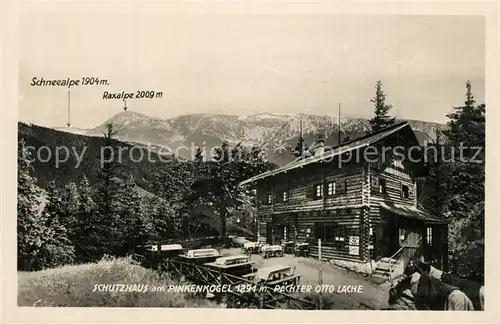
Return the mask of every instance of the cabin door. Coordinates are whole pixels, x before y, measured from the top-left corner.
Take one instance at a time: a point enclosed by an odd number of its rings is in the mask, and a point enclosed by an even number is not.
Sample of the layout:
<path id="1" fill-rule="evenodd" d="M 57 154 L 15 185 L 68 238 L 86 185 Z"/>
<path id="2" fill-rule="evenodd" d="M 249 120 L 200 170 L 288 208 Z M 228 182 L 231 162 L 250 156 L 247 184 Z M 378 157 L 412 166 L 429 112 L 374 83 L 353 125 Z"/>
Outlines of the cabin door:
<path id="1" fill-rule="evenodd" d="M 423 229 L 421 225 L 417 222 L 413 222 L 403 218 L 398 229 L 399 242 L 398 243 L 399 247 L 405 246 L 405 249 L 401 253 L 400 259 L 406 262 L 411 258 L 422 248 L 423 238 Z"/>
<path id="2" fill-rule="evenodd" d="M 378 227 L 375 234 L 376 248 L 376 257 L 380 258 L 385 257 L 389 257 L 396 253 L 399 247 L 398 244 L 398 229 L 397 218 L 393 215 L 386 215 L 382 219 L 382 223 Z"/>
<path id="3" fill-rule="evenodd" d="M 266 243 L 271 245 L 272 244 L 274 243 L 272 241 L 274 229 L 273 223 L 269 223 L 271 222 L 267 223 L 266 224 Z"/>

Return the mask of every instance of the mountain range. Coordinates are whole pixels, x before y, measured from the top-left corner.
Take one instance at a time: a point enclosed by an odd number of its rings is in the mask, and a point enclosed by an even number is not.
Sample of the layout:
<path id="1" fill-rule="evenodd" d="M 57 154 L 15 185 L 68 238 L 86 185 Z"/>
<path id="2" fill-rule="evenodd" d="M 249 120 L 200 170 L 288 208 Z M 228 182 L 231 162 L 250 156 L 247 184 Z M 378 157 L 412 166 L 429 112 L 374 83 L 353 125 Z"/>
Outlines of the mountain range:
<path id="1" fill-rule="evenodd" d="M 348 137 L 352 139 L 364 135 L 369 129 L 369 119 L 345 117 L 340 119 L 340 133 L 338 116 L 303 114 L 260 114 L 247 116 L 212 114 L 190 114 L 167 119 L 154 118 L 134 111 L 124 111 L 113 116 L 95 128 L 89 129 L 80 129 L 72 127 L 56 128 L 58 130 L 81 135 L 94 136 L 103 136 L 106 123 L 112 123 L 117 131 L 116 138 L 122 141 L 160 151 L 164 153 L 174 154 L 182 158 L 193 159 L 196 147 L 201 147 L 205 156 L 209 156 L 212 149 L 221 145 L 222 141 L 227 141 L 231 146 L 240 143 L 246 146 L 257 146 L 264 149 L 270 162 L 282 165 L 290 162 L 293 158 L 290 150 L 295 147 L 302 131 L 307 146 L 313 143 L 321 133 L 325 141 L 325 145 L 334 146 Z M 427 141 L 435 139 L 437 128 L 446 129 L 446 125 L 432 122 L 413 120 L 407 120 L 415 132 L 422 145 Z"/>

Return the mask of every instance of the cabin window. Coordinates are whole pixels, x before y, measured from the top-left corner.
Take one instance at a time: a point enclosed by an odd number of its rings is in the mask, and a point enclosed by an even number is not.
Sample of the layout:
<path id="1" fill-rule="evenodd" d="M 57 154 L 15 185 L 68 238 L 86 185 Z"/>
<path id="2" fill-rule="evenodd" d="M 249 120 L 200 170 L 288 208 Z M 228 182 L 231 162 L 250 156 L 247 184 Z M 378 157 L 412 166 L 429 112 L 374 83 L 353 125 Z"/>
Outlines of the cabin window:
<path id="1" fill-rule="evenodd" d="M 288 202 L 289 200 L 289 198 L 288 191 L 284 191 L 282 195 L 282 201 L 284 202 Z"/>
<path id="2" fill-rule="evenodd" d="M 379 181 L 378 188 L 378 192 L 381 193 L 386 193 L 387 188 L 386 187 L 386 180 L 382 178 L 380 178 Z"/>
<path id="3" fill-rule="evenodd" d="M 401 196 L 404 198 L 409 198 L 409 189 L 408 185 L 402 185 L 401 190 Z"/>
<path id="4" fill-rule="evenodd" d="M 432 245 L 432 227 L 427 227 L 427 234 L 426 239 L 427 243 L 429 246 Z"/>
<path id="5" fill-rule="evenodd" d="M 272 204 L 272 195 L 270 192 L 267 196 L 267 204 L 270 205 Z"/>
<path id="6" fill-rule="evenodd" d="M 344 245 L 345 241 L 346 233 L 345 226 L 341 226 L 336 223 L 316 223 L 316 238 L 321 240 L 325 243 L 335 243 L 338 245 Z"/>
<path id="7" fill-rule="evenodd" d="M 335 182 L 331 182 L 329 183 L 328 184 L 328 188 L 327 192 L 328 196 L 332 196 L 336 194 L 336 184 Z"/>
<path id="8" fill-rule="evenodd" d="M 317 199 L 321 199 L 323 196 L 323 184 L 316 184 L 314 187 L 314 198 Z"/>

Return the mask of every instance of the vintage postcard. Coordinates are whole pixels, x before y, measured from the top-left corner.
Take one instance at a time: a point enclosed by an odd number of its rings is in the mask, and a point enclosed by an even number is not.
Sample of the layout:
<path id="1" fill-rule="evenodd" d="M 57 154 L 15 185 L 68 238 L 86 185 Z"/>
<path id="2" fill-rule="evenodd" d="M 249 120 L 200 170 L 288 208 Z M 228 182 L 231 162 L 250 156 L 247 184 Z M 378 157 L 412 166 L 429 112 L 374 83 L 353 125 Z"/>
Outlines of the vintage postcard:
<path id="1" fill-rule="evenodd" d="M 124 3 L 10 3 L 6 21 L 14 28 L 3 33 L 2 85 L 2 154 L 3 197 L 4 247 L 4 269 L 6 322 L 71 322 L 90 321 L 187 322 L 346 322 L 498 322 L 498 175 L 496 166 L 498 133 L 498 16 L 497 3 L 390 4 L 386 3 L 208 3 L 204 2 Z"/>

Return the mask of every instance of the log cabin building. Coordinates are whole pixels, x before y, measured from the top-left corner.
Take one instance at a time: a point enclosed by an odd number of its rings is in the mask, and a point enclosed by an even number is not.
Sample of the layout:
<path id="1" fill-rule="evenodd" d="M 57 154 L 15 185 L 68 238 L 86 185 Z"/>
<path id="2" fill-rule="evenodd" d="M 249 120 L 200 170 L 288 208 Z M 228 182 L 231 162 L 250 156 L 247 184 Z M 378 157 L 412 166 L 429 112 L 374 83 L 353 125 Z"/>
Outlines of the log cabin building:
<path id="1" fill-rule="evenodd" d="M 447 270 L 447 248 L 448 222 L 439 215 L 432 215 L 417 208 L 417 194 L 416 179 L 425 176 L 427 171 L 421 150 L 412 147 L 422 148 L 408 122 L 402 122 L 366 136 L 345 142 L 328 150 L 318 145 L 313 155 L 299 158 L 286 165 L 243 181 L 241 185 L 253 185 L 257 192 L 258 238 L 261 243 L 275 244 L 281 241 L 310 242 L 311 256 L 318 256 L 318 238 L 322 241 L 322 258 L 362 262 L 392 257 L 397 253 L 399 260 L 407 261 L 411 256 L 426 253 L 443 269 Z"/>

